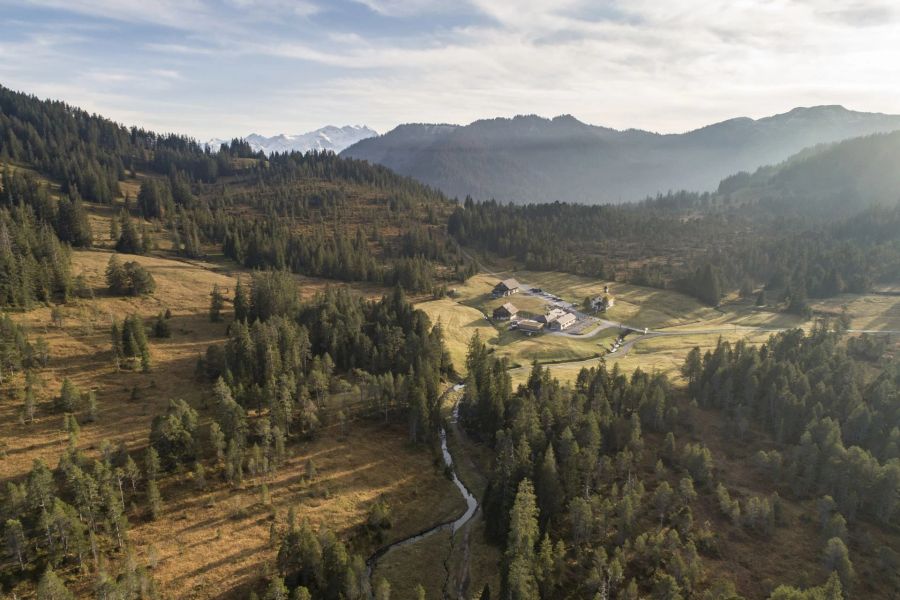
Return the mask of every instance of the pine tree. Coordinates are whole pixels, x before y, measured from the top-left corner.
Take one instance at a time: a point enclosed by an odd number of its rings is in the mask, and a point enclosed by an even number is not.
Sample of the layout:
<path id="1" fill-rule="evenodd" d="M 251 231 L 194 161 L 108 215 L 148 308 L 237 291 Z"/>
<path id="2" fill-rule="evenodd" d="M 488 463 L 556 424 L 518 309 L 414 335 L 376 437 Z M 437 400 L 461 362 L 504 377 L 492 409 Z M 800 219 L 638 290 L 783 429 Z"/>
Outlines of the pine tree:
<path id="1" fill-rule="evenodd" d="M 844 589 L 849 589 L 855 576 L 854 569 L 849 557 L 849 552 L 844 542 L 839 537 L 835 537 L 828 540 L 824 551 L 823 560 L 825 567 L 828 571 L 835 571 L 840 578 L 841 583 Z"/>
<path id="2" fill-rule="evenodd" d="M 99 408 L 96 393 L 94 390 L 90 390 L 87 394 L 87 415 L 86 420 L 89 422 L 96 422 L 99 414 Z"/>
<path id="3" fill-rule="evenodd" d="M 546 524 L 556 515 L 565 499 L 562 487 L 559 481 L 555 454 L 551 443 L 545 453 L 536 476 L 536 489 L 542 521 Z"/>
<path id="4" fill-rule="evenodd" d="M 57 409 L 62 411 L 71 412 L 77 410 L 81 400 L 81 392 L 70 379 L 65 378 L 62 384 L 60 394 L 57 399 L 56 404 Z"/>
<path id="5" fill-rule="evenodd" d="M 16 519 L 10 519 L 6 521 L 4 529 L 6 537 L 6 546 L 10 555 L 14 557 L 19 564 L 21 572 L 25 570 L 25 555 L 27 547 L 23 527 L 20 521 Z"/>
<path id="6" fill-rule="evenodd" d="M 168 319 L 165 315 L 165 312 L 160 312 L 157 317 L 156 321 L 154 322 L 153 329 L 154 337 L 159 338 L 167 338 L 171 337 L 171 327 Z"/>
<path id="7" fill-rule="evenodd" d="M 140 470 L 137 464 L 130 455 L 127 455 L 124 472 L 130 483 L 132 489 L 132 493 L 136 493 L 137 484 L 141 475 Z"/>
<path id="8" fill-rule="evenodd" d="M 284 579 L 279 577 L 274 577 L 270 583 L 263 597 L 263 600 L 289 600 L 289 593 L 287 587 L 285 586 Z"/>
<path id="9" fill-rule="evenodd" d="M 116 251 L 129 254 L 144 254 L 144 244 L 140 234 L 134 223 L 125 210 L 120 215 L 120 233 L 115 246 Z"/>
<path id="10" fill-rule="evenodd" d="M 160 471 L 160 459 L 157 450 L 151 446 L 147 451 L 145 457 L 145 471 L 148 481 L 156 479 Z"/>
<path id="11" fill-rule="evenodd" d="M 391 592 L 391 588 L 390 584 L 384 577 L 380 577 L 376 585 L 375 592 L 375 600 L 390 600 Z"/>
<path id="12" fill-rule="evenodd" d="M 210 425 L 209 434 L 210 447 L 214 456 L 219 463 L 223 462 L 225 458 L 226 442 L 225 435 L 217 422 L 213 421 Z"/>
<path id="13" fill-rule="evenodd" d="M 148 345 L 144 345 L 141 349 L 141 368 L 142 372 L 146 373 L 150 372 L 152 364 Z"/>
<path id="14" fill-rule="evenodd" d="M 239 277 L 235 290 L 234 302 L 235 320 L 238 321 L 245 321 L 248 319 L 250 310 L 250 304 L 244 287 Z"/>
<path id="15" fill-rule="evenodd" d="M 112 351 L 115 365 L 117 370 L 121 368 L 121 362 L 124 357 L 124 353 L 122 333 L 116 320 L 113 320 L 110 333 L 111 337 Z"/>
<path id="16" fill-rule="evenodd" d="M 29 423 L 33 423 L 34 419 L 36 404 L 35 395 L 33 386 L 30 382 L 26 384 L 24 393 L 23 406 L 23 421 Z"/>
<path id="17" fill-rule="evenodd" d="M 128 293 L 130 286 L 127 274 L 124 268 L 120 262 L 117 254 L 112 254 L 107 264 L 105 273 L 106 283 L 110 293 L 116 295 L 122 295 Z"/>
<path id="18" fill-rule="evenodd" d="M 219 284 L 214 284 L 210 297 L 211 297 L 209 315 L 210 321 L 215 322 L 219 322 L 222 320 L 222 316 L 221 312 L 224 307 L 224 297 L 218 285 Z"/>
<path id="19" fill-rule="evenodd" d="M 538 589 L 534 572 L 535 548 L 538 536 L 538 511 L 533 486 L 527 478 L 520 482 L 510 514 L 510 522 L 505 554 L 507 566 L 506 583 L 510 600 L 536 600 L 538 596 Z"/>
<path id="20" fill-rule="evenodd" d="M 52 568 L 48 568 L 38 583 L 36 596 L 38 600 L 74 600 L 74 596 L 68 589 L 60 578 L 55 573 Z"/>
<path id="21" fill-rule="evenodd" d="M 162 512 L 162 500 L 156 480 L 148 478 L 147 487 L 147 503 L 150 520 L 157 520 Z"/>

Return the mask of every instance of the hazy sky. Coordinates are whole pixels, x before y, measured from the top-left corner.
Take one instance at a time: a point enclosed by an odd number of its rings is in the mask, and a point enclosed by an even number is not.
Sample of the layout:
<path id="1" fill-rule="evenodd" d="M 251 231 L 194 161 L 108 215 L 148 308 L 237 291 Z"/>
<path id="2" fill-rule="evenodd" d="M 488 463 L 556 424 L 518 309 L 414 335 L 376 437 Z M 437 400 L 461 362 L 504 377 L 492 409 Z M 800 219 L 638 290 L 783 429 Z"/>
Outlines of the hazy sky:
<path id="1" fill-rule="evenodd" d="M 683 131 L 734 116 L 766 116 L 800 105 L 841 104 L 859 110 L 900 113 L 900 4 L 895 0 L 518 0 L 33 0 L 28 2 L 0 0 L 0 84 L 46 97 L 58 98 L 128 124 L 191 134 L 200 138 L 306 131 L 327 124 L 366 124 L 383 132 L 402 122 L 469 122 L 477 118 L 532 113 L 547 116 L 569 113 L 586 122 L 622 128 L 634 127 L 667 132 Z"/>

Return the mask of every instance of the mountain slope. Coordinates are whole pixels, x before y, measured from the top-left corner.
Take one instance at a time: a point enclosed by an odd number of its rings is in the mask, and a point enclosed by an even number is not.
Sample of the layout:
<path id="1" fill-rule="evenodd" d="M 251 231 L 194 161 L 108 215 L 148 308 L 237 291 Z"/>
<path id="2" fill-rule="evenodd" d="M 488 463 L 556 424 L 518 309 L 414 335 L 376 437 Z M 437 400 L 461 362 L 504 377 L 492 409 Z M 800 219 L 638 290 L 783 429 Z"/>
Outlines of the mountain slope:
<path id="1" fill-rule="evenodd" d="M 836 105 L 794 109 L 794 111 L 757 120 L 742 118 L 728 120 L 682 134 L 663 135 L 634 129 L 622 131 L 585 124 L 568 115 L 549 119 L 532 116 L 476 121 L 468 126 L 405 124 L 383 135 L 358 142 L 342 152 L 346 156 L 377 162 L 436 187 L 451 195 L 522 203 L 531 202 L 566 201 L 592 204 L 636 200 L 673 189 L 713 190 L 718 182 L 732 173 L 754 169 L 761 165 L 777 163 L 807 147 L 874 133 L 900 130 L 900 116 L 855 112 Z"/>
<path id="2" fill-rule="evenodd" d="M 377 132 L 365 126 L 348 126 L 338 127 L 329 125 L 306 133 L 289 135 L 283 134 L 268 137 L 254 133 L 249 135 L 245 138 L 254 151 L 261 151 L 267 155 L 273 152 L 289 152 L 294 151 L 305 152 L 314 150 L 340 152 L 346 148 L 362 140 L 378 135 Z M 221 139 L 212 139 L 205 144 L 212 149 L 218 149 L 221 144 L 230 141 Z"/>
<path id="3" fill-rule="evenodd" d="M 871 135 L 808 148 L 778 165 L 763 167 L 751 174 L 744 172 L 726 178 L 719 184 L 719 194 L 741 202 L 752 201 L 766 201 L 771 206 L 778 205 L 796 211 L 813 209 L 817 214 L 840 212 L 847 214 L 867 205 L 876 204 L 894 204 L 900 200 L 900 130 L 892 133 Z"/>

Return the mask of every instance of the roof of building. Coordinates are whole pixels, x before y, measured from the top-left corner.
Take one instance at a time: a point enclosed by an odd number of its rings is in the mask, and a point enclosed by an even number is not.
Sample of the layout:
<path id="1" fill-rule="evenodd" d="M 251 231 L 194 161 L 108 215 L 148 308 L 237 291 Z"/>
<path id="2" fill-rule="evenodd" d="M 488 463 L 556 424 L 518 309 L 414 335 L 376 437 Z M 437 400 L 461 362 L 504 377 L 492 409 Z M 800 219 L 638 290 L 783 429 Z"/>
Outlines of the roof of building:
<path id="1" fill-rule="evenodd" d="M 553 308 L 545 314 L 538 317 L 538 320 L 545 323 L 550 323 L 566 313 L 565 311 L 559 308 Z"/>
<path id="2" fill-rule="evenodd" d="M 493 310 L 496 312 L 502 309 L 510 314 L 514 314 L 518 312 L 518 309 L 511 303 L 507 302 Z"/>
<path id="3" fill-rule="evenodd" d="M 575 322 L 577 319 L 575 315 L 571 313 L 566 313 L 555 320 L 561 325 L 568 325 Z"/>
<path id="4" fill-rule="evenodd" d="M 541 323 L 530 319 L 523 319 L 518 322 L 518 328 L 523 330 L 530 331 L 540 331 L 545 326 Z"/>
<path id="5" fill-rule="evenodd" d="M 520 286 L 518 282 L 513 278 L 509 278 L 499 282 L 496 287 L 502 287 L 509 290 L 519 288 Z"/>

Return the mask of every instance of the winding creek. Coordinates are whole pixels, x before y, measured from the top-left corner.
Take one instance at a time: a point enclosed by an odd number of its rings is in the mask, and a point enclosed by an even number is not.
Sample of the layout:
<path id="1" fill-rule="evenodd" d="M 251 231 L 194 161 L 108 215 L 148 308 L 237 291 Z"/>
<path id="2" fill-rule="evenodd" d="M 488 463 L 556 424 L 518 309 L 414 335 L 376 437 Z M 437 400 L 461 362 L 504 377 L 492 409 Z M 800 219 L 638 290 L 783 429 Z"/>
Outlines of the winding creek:
<path id="1" fill-rule="evenodd" d="M 479 506 L 476 498 L 465 486 L 458 477 L 453 465 L 453 459 L 448 447 L 446 428 L 442 427 L 440 431 L 441 448 L 444 464 L 450 470 L 452 481 L 463 497 L 466 503 L 466 509 L 464 513 L 453 521 L 443 522 L 421 532 L 380 548 L 373 553 L 366 561 L 368 577 L 370 581 L 379 560 L 395 549 L 411 545 L 419 542 L 438 532 L 449 529 L 451 536 L 474 516 Z M 451 422 L 455 423 L 458 418 L 458 403 L 453 407 Z M 454 385 L 454 390 L 462 388 Z"/>

